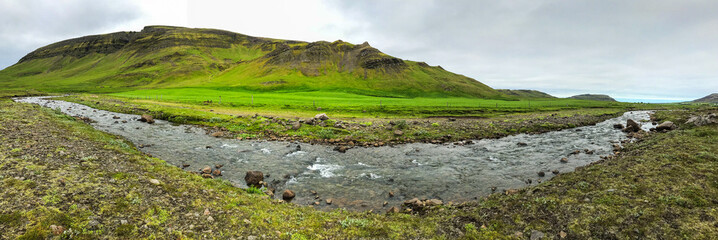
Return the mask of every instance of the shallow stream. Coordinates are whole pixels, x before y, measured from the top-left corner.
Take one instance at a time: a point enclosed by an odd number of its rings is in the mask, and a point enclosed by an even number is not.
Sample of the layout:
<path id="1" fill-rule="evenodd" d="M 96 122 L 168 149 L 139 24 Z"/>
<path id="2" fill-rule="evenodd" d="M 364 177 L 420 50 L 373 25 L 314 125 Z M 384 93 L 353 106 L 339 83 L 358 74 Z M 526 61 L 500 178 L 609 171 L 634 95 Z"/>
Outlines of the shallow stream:
<path id="1" fill-rule="evenodd" d="M 201 128 L 188 125 L 177 125 L 159 119 L 153 125 L 137 121 L 139 116 L 94 109 L 80 104 L 47 99 L 50 97 L 15 98 L 17 102 L 33 103 L 61 111 L 72 116 L 87 117 L 95 121 L 91 125 L 97 129 L 126 138 L 137 146 L 143 146 L 140 150 L 178 166 L 190 164 L 186 170 L 197 171 L 202 167 L 222 164 L 222 177 L 243 187 L 245 171 L 256 170 L 270 175 L 265 181 L 275 183 L 277 198 L 281 198 L 281 193 L 285 188 L 295 191 L 297 196 L 293 202 L 300 204 L 309 204 L 320 200 L 319 208 L 331 208 L 342 207 L 356 210 L 387 209 L 411 198 L 437 198 L 445 201 L 461 202 L 492 194 L 492 187 L 496 187 L 497 191 L 527 186 L 527 179 L 533 184 L 553 178 L 552 170 L 569 172 L 580 166 L 599 160 L 599 156 L 612 154 L 612 144 L 626 138 L 623 132 L 613 128 L 613 124 L 619 123 L 624 124 L 628 118 L 640 122 L 649 119 L 649 111 L 627 112 L 622 116 L 593 125 L 533 135 L 522 134 L 496 139 L 473 140 L 469 145 L 411 143 L 394 146 L 349 149 L 344 153 L 334 151 L 332 146 L 298 143 L 228 139 L 211 137 Z M 325 200 L 331 198 L 334 202 L 330 205 L 326 204 Z M 545 171 L 545 176 L 539 178 L 538 171 Z M 643 124 L 644 131 L 649 129 L 651 124 Z M 567 164 L 559 161 L 564 157 L 568 158 Z M 310 191 L 316 191 L 319 199 L 314 196 Z M 587 155 L 585 148 L 594 153 Z M 580 153 L 572 154 L 577 149 Z"/>

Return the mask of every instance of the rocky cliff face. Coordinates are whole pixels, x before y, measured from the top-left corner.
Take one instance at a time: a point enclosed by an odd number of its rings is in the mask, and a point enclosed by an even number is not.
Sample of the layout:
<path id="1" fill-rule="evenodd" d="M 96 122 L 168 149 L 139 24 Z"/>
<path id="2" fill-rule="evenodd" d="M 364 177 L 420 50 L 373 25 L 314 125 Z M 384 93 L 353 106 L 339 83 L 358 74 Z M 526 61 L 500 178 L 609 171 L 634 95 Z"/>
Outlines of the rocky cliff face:
<path id="1" fill-rule="evenodd" d="M 306 75 L 318 75 L 318 69 L 324 64 L 335 64 L 342 70 L 353 71 L 358 67 L 369 69 L 384 69 L 388 71 L 397 71 L 407 66 L 403 60 L 389 56 L 372 47 L 367 43 L 359 45 L 353 45 L 339 40 L 331 43 L 323 41 L 309 43 L 297 41 L 285 41 L 254 37 L 222 30 L 206 29 L 194 29 L 190 32 L 185 28 L 161 26 L 149 26 L 138 32 L 120 32 L 108 34 L 88 36 L 66 40 L 37 49 L 20 59 L 19 63 L 35 59 L 48 58 L 59 56 L 71 56 L 77 58 L 81 58 L 92 53 L 109 54 L 122 50 L 131 51 L 138 55 L 147 54 L 165 48 L 184 46 L 212 48 L 229 48 L 235 44 L 242 45 L 249 48 L 256 47 L 268 52 L 264 57 L 269 65 L 286 66 L 300 68 Z"/>

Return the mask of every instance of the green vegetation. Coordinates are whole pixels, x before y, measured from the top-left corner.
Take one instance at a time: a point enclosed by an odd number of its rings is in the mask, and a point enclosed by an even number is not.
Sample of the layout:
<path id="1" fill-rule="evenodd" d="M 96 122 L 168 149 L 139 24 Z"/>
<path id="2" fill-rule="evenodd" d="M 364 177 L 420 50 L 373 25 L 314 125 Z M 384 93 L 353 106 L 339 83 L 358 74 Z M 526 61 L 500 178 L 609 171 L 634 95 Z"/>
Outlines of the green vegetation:
<path id="1" fill-rule="evenodd" d="M 497 91 L 501 92 L 501 93 L 509 96 L 513 96 L 517 97 L 521 99 L 532 99 L 551 98 L 557 98 L 551 95 L 540 91 L 534 90 L 519 90 L 501 89 L 497 89 Z"/>
<path id="2" fill-rule="evenodd" d="M 698 127 L 683 124 L 690 115 L 717 112 L 717 108 L 661 111 L 654 116 L 657 121 L 670 120 L 678 124 L 680 129 L 665 133 L 653 133 L 625 146 L 621 153 L 570 173 L 563 173 L 544 183 L 514 192 L 498 193 L 477 201 L 454 206 L 440 206 L 413 214 L 383 214 L 351 212 L 340 210 L 324 212 L 268 199 L 264 194 L 252 194 L 234 187 L 226 180 L 206 179 L 142 154 L 128 143 L 114 136 L 100 132 L 81 122 L 35 105 L 13 103 L 4 98 L 0 103 L 0 196 L 0 227 L 3 231 L 3 238 L 18 239 L 70 238 L 75 239 L 118 238 L 130 239 L 145 238 L 230 238 L 240 236 L 287 239 L 358 238 L 383 239 L 525 239 L 537 230 L 556 240 L 563 234 L 569 239 L 619 239 L 644 237 L 654 239 L 709 239 L 718 234 L 718 147 L 718 125 Z M 51 225 L 63 227 L 55 236 Z M 159 179 L 160 185 L 152 184 L 151 179 Z"/>
<path id="3" fill-rule="evenodd" d="M 590 100 L 599 101 L 616 102 L 616 100 L 611 97 L 607 95 L 599 94 L 583 94 L 579 95 L 575 95 L 568 98 L 575 99 Z"/>

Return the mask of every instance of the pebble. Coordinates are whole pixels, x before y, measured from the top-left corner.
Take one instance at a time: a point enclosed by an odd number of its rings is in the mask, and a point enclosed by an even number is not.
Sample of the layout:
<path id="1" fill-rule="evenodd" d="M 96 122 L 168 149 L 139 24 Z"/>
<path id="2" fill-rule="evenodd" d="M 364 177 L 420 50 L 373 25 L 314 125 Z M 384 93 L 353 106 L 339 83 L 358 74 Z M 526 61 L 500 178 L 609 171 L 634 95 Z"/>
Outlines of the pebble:
<path id="1" fill-rule="evenodd" d="M 541 239 L 546 235 L 543 232 L 535 230 L 532 230 L 531 233 L 530 240 L 537 240 Z"/>
<path id="2" fill-rule="evenodd" d="M 211 216 L 210 215 L 207 219 L 207 221 L 212 222 L 214 222 L 214 218 Z"/>
<path id="3" fill-rule="evenodd" d="M 160 183 L 160 181 L 156 179 L 150 179 L 149 182 L 155 185 L 159 185 Z"/>

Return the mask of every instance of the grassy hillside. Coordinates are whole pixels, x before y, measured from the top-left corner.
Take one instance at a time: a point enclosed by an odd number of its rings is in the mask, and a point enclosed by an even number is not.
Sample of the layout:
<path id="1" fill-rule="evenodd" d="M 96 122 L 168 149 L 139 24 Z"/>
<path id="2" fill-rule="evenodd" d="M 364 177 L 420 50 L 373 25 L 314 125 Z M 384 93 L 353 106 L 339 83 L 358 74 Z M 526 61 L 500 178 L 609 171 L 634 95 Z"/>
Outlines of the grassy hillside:
<path id="1" fill-rule="evenodd" d="M 365 43 L 357 45 L 341 41 L 329 42 L 305 42 L 254 37 L 226 31 L 162 26 L 147 26 L 140 32 L 122 32 L 71 39 L 49 45 L 36 50 L 23 57 L 17 64 L 0 71 L 0 88 L 32 88 L 49 91 L 69 91 L 114 92 L 137 89 L 196 87 L 226 87 L 256 91 L 315 91 L 344 92 L 364 95 L 394 97 L 442 97 L 449 96 L 494 98 L 502 96 L 499 92 L 473 79 L 430 66 L 425 63 L 402 60 L 385 54 Z"/>
<path id="2" fill-rule="evenodd" d="M 713 93 L 702 98 L 694 100 L 691 102 L 700 103 L 718 103 L 718 93 Z"/>
<path id="3" fill-rule="evenodd" d="M 501 93 L 509 96 L 513 96 L 524 99 L 539 98 L 556 98 L 556 97 L 546 93 L 540 91 L 534 90 L 521 90 L 501 89 L 496 89 Z"/>
<path id="4" fill-rule="evenodd" d="M 569 98 L 573 99 L 590 100 L 599 101 L 603 101 L 616 102 L 616 100 L 611 97 L 607 95 L 601 94 L 580 94 L 582 95 L 577 95 L 569 97 Z"/>

